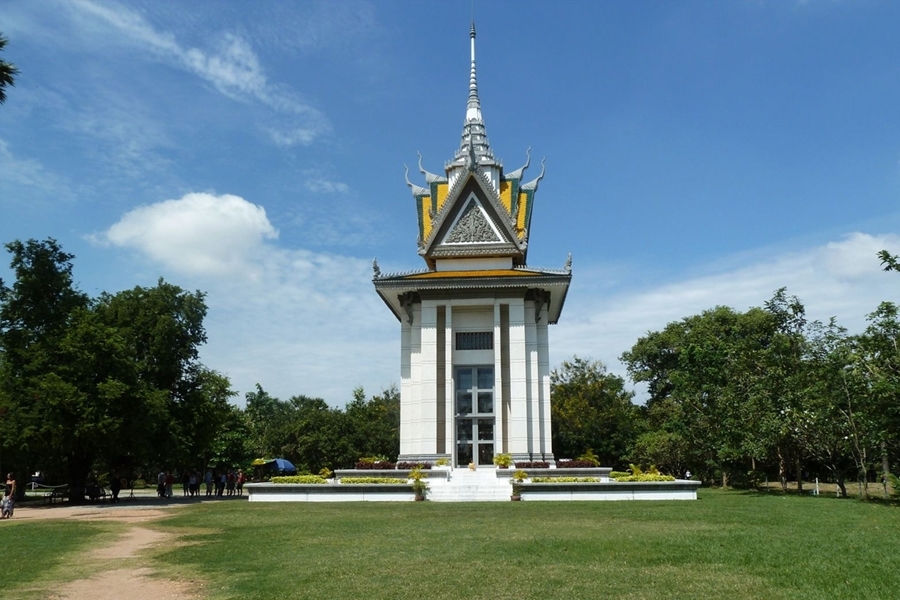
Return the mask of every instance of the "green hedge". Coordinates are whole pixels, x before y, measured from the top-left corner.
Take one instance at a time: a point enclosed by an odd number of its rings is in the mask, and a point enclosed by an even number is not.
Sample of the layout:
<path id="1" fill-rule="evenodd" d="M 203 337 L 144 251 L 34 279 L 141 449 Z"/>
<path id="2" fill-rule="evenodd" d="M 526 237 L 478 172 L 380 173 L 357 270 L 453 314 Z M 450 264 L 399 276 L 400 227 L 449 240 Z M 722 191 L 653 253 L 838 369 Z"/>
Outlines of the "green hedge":
<path id="1" fill-rule="evenodd" d="M 674 481 L 675 477 L 668 475 L 641 474 L 639 475 L 629 475 L 621 476 L 614 478 L 618 482 L 653 482 Z"/>
<path id="2" fill-rule="evenodd" d="M 282 484 L 326 484 L 326 479 L 318 475 L 298 475 L 296 476 L 276 476 L 271 478 L 271 483 Z"/>
<path id="3" fill-rule="evenodd" d="M 600 482 L 600 479 L 595 477 L 535 477 L 530 480 L 534 483 L 596 483 Z"/>
<path id="4" fill-rule="evenodd" d="M 608 476 L 612 479 L 618 479 L 624 477 L 629 477 L 631 474 L 627 472 L 613 471 L 612 470 Z"/>
<path id="5" fill-rule="evenodd" d="M 350 477 L 348 478 L 341 478 L 340 481 L 343 484 L 404 484 L 408 483 L 408 479 L 394 478 L 372 477 Z"/>

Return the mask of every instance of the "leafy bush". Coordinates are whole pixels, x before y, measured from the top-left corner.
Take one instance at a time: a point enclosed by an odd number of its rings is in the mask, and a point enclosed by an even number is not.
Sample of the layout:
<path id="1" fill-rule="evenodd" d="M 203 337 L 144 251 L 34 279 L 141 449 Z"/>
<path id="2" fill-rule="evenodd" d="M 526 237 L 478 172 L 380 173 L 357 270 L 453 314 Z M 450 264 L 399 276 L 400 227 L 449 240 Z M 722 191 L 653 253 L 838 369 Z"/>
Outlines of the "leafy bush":
<path id="1" fill-rule="evenodd" d="M 343 484 L 406 484 L 408 479 L 381 477 L 349 477 L 347 478 L 341 478 L 340 481 Z"/>
<path id="2" fill-rule="evenodd" d="M 667 475 L 644 473 L 640 474 L 614 478 L 618 482 L 651 482 L 674 481 L 675 479 L 673 476 Z"/>
<path id="3" fill-rule="evenodd" d="M 515 467 L 519 469 L 536 469 L 534 468 L 542 469 L 549 468 L 549 463 L 545 461 L 528 461 L 524 462 L 516 462 Z"/>
<path id="4" fill-rule="evenodd" d="M 325 479 L 329 479 L 333 477 L 333 472 L 329 469 L 327 467 L 323 467 L 319 472 L 318 475 Z"/>
<path id="5" fill-rule="evenodd" d="M 493 461 L 494 464 L 500 467 L 507 468 L 513 464 L 513 460 L 511 455 L 507 453 L 502 453 L 494 456 Z"/>
<path id="6" fill-rule="evenodd" d="M 627 472 L 617 471 L 611 471 L 609 475 L 610 479 L 617 479 L 630 476 L 631 474 Z"/>
<path id="7" fill-rule="evenodd" d="M 517 482 L 520 482 L 527 478 L 528 478 L 528 474 L 524 471 L 520 469 L 521 470 L 517 470 L 513 475 L 513 479 Z"/>
<path id="8" fill-rule="evenodd" d="M 888 481 L 890 485 L 891 490 L 891 494 L 893 498 L 900 499 L 900 479 L 895 475 L 888 473 L 887 475 Z"/>
<path id="9" fill-rule="evenodd" d="M 396 464 L 396 468 L 404 470 L 421 469 L 428 470 L 432 468 L 432 464 L 419 462 L 418 463 L 410 462 L 400 462 Z"/>
<path id="10" fill-rule="evenodd" d="M 326 479 L 319 475 L 297 475 L 295 476 L 275 476 L 270 479 L 271 483 L 284 484 L 326 484 Z"/>
<path id="11" fill-rule="evenodd" d="M 578 456 L 576 460 L 589 462 L 595 467 L 601 466 L 600 465 L 599 457 L 590 449 L 587 449 L 582 455 Z"/>
<path id="12" fill-rule="evenodd" d="M 593 468 L 596 466 L 593 462 L 586 460 L 570 460 L 566 461 L 557 461 L 557 468 Z"/>
<path id="13" fill-rule="evenodd" d="M 448 466 L 450 463 L 449 459 L 445 458 L 439 458 L 436 462 L 436 466 Z"/>
<path id="14" fill-rule="evenodd" d="M 600 479 L 595 477 L 536 477 L 531 479 L 533 483 L 596 483 L 600 482 Z"/>

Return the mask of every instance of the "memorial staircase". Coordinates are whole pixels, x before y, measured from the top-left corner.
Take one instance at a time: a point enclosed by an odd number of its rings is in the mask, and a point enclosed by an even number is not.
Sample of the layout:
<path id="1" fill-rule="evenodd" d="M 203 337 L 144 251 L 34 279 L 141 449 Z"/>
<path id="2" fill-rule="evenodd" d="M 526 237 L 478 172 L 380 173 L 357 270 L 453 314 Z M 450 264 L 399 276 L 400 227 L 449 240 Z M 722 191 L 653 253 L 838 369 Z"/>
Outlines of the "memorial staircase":
<path id="1" fill-rule="evenodd" d="M 448 479 L 438 478 L 429 478 L 429 489 L 427 495 L 428 501 L 441 502 L 505 501 L 509 501 L 512 491 L 511 483 L 509 478 L 497 478 L 495 467 L 486 467 L 473 470 L 463 468 L 451 469 Z"/>

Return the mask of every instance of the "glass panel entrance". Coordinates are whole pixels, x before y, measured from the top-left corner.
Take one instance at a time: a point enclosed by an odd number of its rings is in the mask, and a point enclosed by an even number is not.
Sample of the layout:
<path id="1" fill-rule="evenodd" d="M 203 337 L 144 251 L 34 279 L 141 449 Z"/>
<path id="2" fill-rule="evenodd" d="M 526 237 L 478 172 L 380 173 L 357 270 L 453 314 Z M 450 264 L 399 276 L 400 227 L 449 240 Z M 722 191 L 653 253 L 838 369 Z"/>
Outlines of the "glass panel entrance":
<path id="1" fill-rule="evenodd" d="M 493 465 L 494 447 L 494 367 L 457 367 L 456 372 L 456 438 L 457 444 L 456 467 L 464 467 L 472 463 L 479 465 Z"/>

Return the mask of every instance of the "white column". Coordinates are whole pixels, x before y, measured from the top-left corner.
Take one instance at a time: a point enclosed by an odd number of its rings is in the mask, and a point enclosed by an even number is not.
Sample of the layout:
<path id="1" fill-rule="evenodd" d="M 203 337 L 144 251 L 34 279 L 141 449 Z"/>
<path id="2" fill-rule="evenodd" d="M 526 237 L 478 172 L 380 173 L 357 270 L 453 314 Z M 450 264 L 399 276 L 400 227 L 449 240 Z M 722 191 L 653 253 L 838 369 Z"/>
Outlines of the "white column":
<path id="1" fill-rule="evenodd" d="M 528 450 L 530 454 L 540 453 L 540 431 L 541 427 L 540 398 L 540 391 L 538 377 L 537 339 L 535 317 L 535 306 L 533 301 L 526 301 L 524 305 L 525 319 L 525 340 L 527 363 L 526 369 L 527 377 L 527 395 L 529 420 L 528 427 L 529 439 Z"/>
<path id="2" fill-rule="evenodd" d="M 525 308 L 523 299 L 511 299 L 509 306 L 509 329 L 510 395 L 509 452 L 515 456 L 524 456 L 529 454 L 528 441 L 528 425 L 529 419 L 527 397 L 527 362 L 525 338 Z"/>
<path id="3" fill-rule="evenodd" d="M 401 378 L 400 391 L 401 395 L 400 420 L 400 454 L 411 453 L 412 441 L 412 434 L 411 421 L 413 398 L 413 388 L 411 360 L 412 347 L 411 343 L 412 337 L 412 326 L 405 317 L 401 319 Z"/>
<path id="4" fill-rule="evenodd" d="M 451 465 L 456 465 L 456 441 L 454 436 L 455 426 L 455 371 L 453 365 L 453 347 L 452 304 L 447 302 L 445 312 L 445 327 L 446 331 L 445 338 L 445 400 L 446 404 L 445 413 L 445 437 L 447 445 L 446 451 L 451 455 Z"/>
<path id="5" fill-rule="evenodd" d="M 435 454 L 437 446 L 436 432 L 437 420 L 436 404 L 437 400 L 437 305 L 435 301 L 423 301 L 421 311 L 421 373 L 420 422 L 412 426 L 418 427 L 419 446 L 418 453 L 423 454 Z"/>
<path id="6" fill-rule="evenodd" d="M 550 386 L 549 332 L 548 321 L 548 312 L 546 303 L 541 312 L 541 318 L 537 326 L 537 337 L 538 371 L 540 391 L 541 437 L 541 452 L 547 460 L 552 460 L 552 440 L 551 417 Z"/>
<path id="7" fill-rule="evenodd" d="M 494 304 L 494 373 L 495 377 L 494 388 L 494 412 L 495 416 L 494 431 L 494 455 L 502 453 L 503 443 L 503 433 L 504 429 L 503 424 L 504 419 L 502 401 L 503 401 L 502 352 L 502 336 L 501 303 L 499 299 L 495 299 Z"/>
<path id="8" fill-rule="evenodd" d="M 410 400 L 408 404 L 409 412 L 407 423 L 407 433 L 406 437 L 409 443 L 406 449 L 401 448 L 401 454 L 420 454 L 421 438 L 420 424 L 421 420 L 421 384 L 422 380 L 421 305 L 416 303 L 412 308 L 413 321 L 411 329 L 410 342 Z"/>

